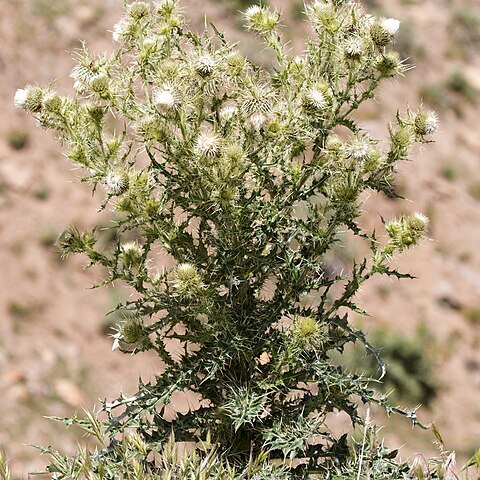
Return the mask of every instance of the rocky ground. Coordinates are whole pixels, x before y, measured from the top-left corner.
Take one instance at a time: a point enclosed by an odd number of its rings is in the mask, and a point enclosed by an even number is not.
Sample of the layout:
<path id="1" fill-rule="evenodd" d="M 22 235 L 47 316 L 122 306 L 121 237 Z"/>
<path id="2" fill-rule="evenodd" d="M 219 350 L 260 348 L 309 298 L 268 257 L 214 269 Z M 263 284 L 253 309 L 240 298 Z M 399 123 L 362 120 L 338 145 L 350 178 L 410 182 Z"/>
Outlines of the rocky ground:
<path id="1" fill-rule="evenodd" d="M 139 375 L 146 379 L 160 367 L 152 356 L 128 357 L 112 351 L 105 314 L 125 294 L 119 289 L 89 289 L 102 272 L 82 268 L 82 259 L 59 260 L 52 247 L 56 236 L 67 226 L 92 227 L 99 222 L 108 226 L 109 213 L 97 214 L 100 198 L 93 197 L 86 186 L 75 182 L 77 175 L 51 136 L 34 126 L 32 119 L 13 109 L 14 90 L 29 83 L 47 84 L 55 80 L 60 92 L 71 92 L 72 54 L 84 38 L 95 51 L 111 49 L 111 26 L 121 17 L 122 0 L 14 0 L 4 3 L 0 24 L 0 244 L 2 272 L 0 276 L 0 388 L 3 394 L 0 415 L 0 448 L 6 449 L 18 474 L 38 468 L 44 461 L 28 444 L 53 445 L 72 452 L 80 438 L 78 432 L 55 424 L 42 416 L 64 416 L 99 403 L 97 399 L 134 391 Z M 370 319 L 356 319 L 372 331 L 382 324 L 390 331 L 416 336 L 419 324 L 429 333 L 427 349 L 434 352 L 435 372 L 443 386 L 430 409 L 420 409 L 420 418 L 426 422 L 435 420 L 451 448 L 455 448 L 463 459 L 480 446 L 480 287 L 480 137 L 478 133 L 478 107 L 480 84 L 480 3 L 472 0 L 390 0 L 369 2 L 370 6 L 402 20 L 402 33 L 396 46 L 418 66 L 404 78 L 383 86 L 379 99 L 358 113 L 363 126 L 382 139 L 386 134 L 385 125 L 406 102 L 413 108 L 423 102 L 438 109 L 441 128 L 435 143 L 415 152 L 414 161 L 401 166 L 399 188 L 408 201 L 389 201 L 374 195 L 366 199 L 364 223 L 371 226 L 406 211 L 421 210 L 431 217 L 431 241 L 402 257 L 398 266 L 416 275 L 419 279 L 400 283 L 381 278 L 373 281 L 361 292 L 359 300 L 372 315 Z M 235 5 L 220 1 L 184 0 L 185 14 L 200 29 L 205 15 L 234 39 L 243 41 L 242 50 L 257 63 L 265 60 L 256 42 L 240 30 Z M 427 455 L 434 450 L 431 433 L 411 430 L 407 421 L 395 419 L 384 429 L 393 445 L 409 444 L 401 452 L 404 457 L 420 451 Z M 291 40 L 292 49 L 300 51 L 306 24 L 298 18 L 303 4 L 295 0 L 270 1 L 285 12 L 285 36 Z"/>

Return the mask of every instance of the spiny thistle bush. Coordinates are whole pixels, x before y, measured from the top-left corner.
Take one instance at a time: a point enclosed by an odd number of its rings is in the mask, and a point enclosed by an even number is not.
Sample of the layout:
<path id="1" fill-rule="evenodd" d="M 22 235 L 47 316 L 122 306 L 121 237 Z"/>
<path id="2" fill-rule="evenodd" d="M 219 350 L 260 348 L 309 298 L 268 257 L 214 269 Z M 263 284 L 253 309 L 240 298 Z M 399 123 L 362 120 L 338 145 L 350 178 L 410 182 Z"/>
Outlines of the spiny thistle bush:
<path id="1" fill-rule="evenodd" d="M 15 104 L 33 114 L 39 124 L 57 135 L 71 160 L 84 171 L 83 179 L 105 195 L 102 207 L 116 211 L 118 238 L 111 249 L 100 249 L 95 231 L 82 232 L 70 227 L 57 240 L 63 256 L 84 253 L 92 265 L 103 266 L 105 285 L 120 281 L 134 292 L 133 298 L 117 307 L 127 313 L 114 338 L 114 348 L 129 355 L 154 350 L 166 367 L 131 395 L 104 402 L 98 415 L 62 419 L 68 425 L 78 425 L 99 439 L 99 449 L 69 457 L 47 448 L 53 459 L 47 470 L 56 478 L 241 478 L 264 479 L 305 478 L 350 464 L 352 457 L 345 436 L 338 438 L 329 429 L 329 413 L 345 412 L 354 425 L 361 424 L 360 404 L 380 404 L 388 413 L 401 412 L 417 423 L 415 411 L 399 410 L 372 388 L 370 380 L 333 363 L 329 355 L 356 341 L 364 343 L 383 367 L 377 351 L 349 321 L 349 312 L 359 312 L 354 299 L 361 285 L 374 275 L 410 277 L 389 267 L 392 256 L 418 244 L 424 237 L 428 219 L 417 213 L 387 222 L 381 238 L 358 227 L 364 191 L 374 191 L 393 196 L 396 163 L 407 160 L 414 144 L 425 143 L 438 126 L 435 112 L 406 110 L 388 125 L 388 140 L 382 143 L 360 128 L 353 115 L 363 102 L 373 98 L 381 82 L 403 74 L 409 67 L 389 48 L 400 25 L 397 20 L 369 16 L 356 1 L 319 0 L 305 7 L 313 31 L 302 56 L 289 55 L 279 33 L 280 14 L 263 6 L 252 6 L 245 12 L 246 28 L 261 38 L 272 52 L 272 69 L 266 70 L 252 64 L 212 26 L 212 33 L 197 34 L 188 27 L 175 1 L 163 0 L 152 3 L 138 1 L 126 5 L 126 15 L 112 30 L 117 47 L 112 55 L 95 55 L 84 48 L 72 73 L 76 95 L 63 97 L 50 87 L 29 86 L 16 92 Z M 367 242 L 371 251 L 369 258 L 357 260 L 350 272 L 329 273 L 325 259 L 346 229 Z M 197 409 L 168 418 L 165 413 L 175 392 L 183 392 L 199 399 Z M 199 449 L 197 454 L 169 463 L 172 442 L 183 442 Z M 174 268 L 160 268 L 158 253 L 167 253 L 177 262 Z M 171 341 L 181 345 L 181 351 L 172 352 Z M 378 478 L 392 478 L 387 468 Z"/>

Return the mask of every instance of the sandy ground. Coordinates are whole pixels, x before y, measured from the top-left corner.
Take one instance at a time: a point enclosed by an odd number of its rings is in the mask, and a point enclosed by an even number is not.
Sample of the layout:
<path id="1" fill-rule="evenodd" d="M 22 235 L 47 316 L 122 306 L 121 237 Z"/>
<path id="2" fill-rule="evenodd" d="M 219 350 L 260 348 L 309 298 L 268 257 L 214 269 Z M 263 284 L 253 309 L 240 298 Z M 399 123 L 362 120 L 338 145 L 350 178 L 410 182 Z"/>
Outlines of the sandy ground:
<path id="1" fill-rule="evenodd" d="M 6 449 L 16 472 L 30 471 L 45 463 L 38 453 L 24 444 L 50 444 L 73 452 L 80 433 L 63 429 L 42 416 L 65 416 L 98 403 L 98 398 L 113 397 L 121 390 L 133 393 L 139 375 L 146 379 L 161 367 L 153 356 L 131 357 L 111 352 L 111 340 L 105 333 L 105 313 L 125 294 L 121 289 L 95 290 L 88 288 L 101 277 L 101 272 L 82 268 L 86 263 L 79 258 L 61 262 L 53 251 L 53 240 L 66 226 L 93 227 L 99 220 L 97 209 L 101 199 L 93 197 L 85 185 L 75 183 L 76 174 L 51 136 L 34 126 L 32 119 L 13 109 L 13 91 L 29 83 L 47 84 L 55 79 L 60 91 L 70 92 L 71 53 L 83 38 L 97 51 L 112 47 L 108 31 L 121 15 L 121 0 L 107 0 L 99 6 L 92 0 L 3 0 L 0 21 L 0 316 L 0 388 L 3 396 L 0 412 L 0 448 Z M 423 211 L 432 218 L 431 241 L 398 260 L 399 267 L 416 275 L 419 279 L 400 283 L 381 278 L 372 281 L 359 295 L 359 301 L 373 316 L 363 323 L 370 329 L 387 324 L 391 330 L 413 335 L 418 324 L 423 323 L 433 336 L 437 353 L 436 372 L 444 386 L 431 410 L 420 410 L 420 416 L 426 423 L 435 420 L 448 441 L 447 446 L 465 457 L 480 444 L 480 323 L 474 325 L 467 319 L 469 309 L 480 307 L 480 201 L 468 191 L 480 181 L 480 137 L 478 133 L 477 104 L 452 93 L 456 109 L 440 110 L 441 131 L 435 144 L 415 153 L 413 162 L 400 166 L 402 192 L 409 200 L 391 202 L 372 194 L 365 205 L 364 226 L 379 225 L 381 215 L 387 219 L 406 211 Z M 416 68 L 403 79 L 383 86 L 378 105 L 374 102 L 360 113 L 362 125 L 380 138 L 386 136 L 385 124 L 405 102 L 416 108 L 421 101 L 421 87 L 445 81 L 452 70 L 461 69 L 473 85 L 480 87 L 480 58 L 477 52 L 465 59 L 456 52 L 449 27 L 453 10 L 468 5 L 478 9 L 474 2 L 441 2 L 434 0 L 408 2 L 384 1 L 384 10 L 410 27 Z M 244 49 L 253 58 L 262 57 L 261 49 L 239 29 L 234 9 L 220 2 L 184 1 L 186 15 L 201 26 L 204 10 L 221 30 L 229 30 L 234 38 L 245 40 Z M 409 444 L 401 451 L 405 457 L 419 450 L 427 454 L 433 451 L 432 434 L 410 429 L 407 421 L 394 420 L 384 429 L 393 445 Z M 292 48 L 302 49 L 298 37 L 304 25 L 298 23 L 295 38 L 289 30 L 284 34 L 292 40 Z M 290 16 L 294 2 L 274 1 Z M 14 135 L 27 142 L 22 149 L 14 149 L 12 139 Z M 446 165 L 455 171 L 455 179 L 446 179 Z M 108 213 L 102 216 L 101 223 L 108 224 Z"/>

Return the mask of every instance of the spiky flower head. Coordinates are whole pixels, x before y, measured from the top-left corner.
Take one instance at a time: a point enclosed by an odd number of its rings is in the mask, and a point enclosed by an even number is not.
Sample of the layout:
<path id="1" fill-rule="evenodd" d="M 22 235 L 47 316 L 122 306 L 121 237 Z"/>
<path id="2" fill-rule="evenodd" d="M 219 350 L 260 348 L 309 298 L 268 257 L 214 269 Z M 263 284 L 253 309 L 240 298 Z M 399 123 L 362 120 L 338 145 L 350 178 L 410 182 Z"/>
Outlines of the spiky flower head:
<path id="1" fill-rule="evenodd" d="M 183 295 L 190 296 L 196 294 L 201 286 L 201 277 L 196 267 L 190 263 L 179 263 L 175 269 L 174 274 L 175 280 L 174 285 L 178 292 Z"/>
<path id="2" fill-rule="evenodd" d="M 263 113 L 261 112 L 257 112 L 249 116 L 246 123 L 246 126 L 257 132 L 260 132 L 267 122 L 269 117 Z"/>
<path id="3" fill-rule="evenodd" d="M 42 106 L 44 111 L 50 113 L 56 113 L 56 114 L 60 113 L 62 106 L 62 100 L 60 96 L 55 92 L 48 92 L 44 97 L 42 102 Z"/>
<path id="4" fill-rule="evenodd" d="M 357 160 L 363 160 L 368 158 L 370 152 L 371 146 L 371 140 L 367 136 L 361 135 L 355 135 L 350 138 L 348 142 L 345 146 L 345 153 L 347 157 Z"/>
<path id="5" fill-rule="evenodd" d="M 191 280 L 195 278 L 198 274 L 197 268 L 193 265 L 189 263 L 181 263 L 176 266 L 175 273 L 176 279 L 179 281 L 186 282 Z"/>
<path id="6" fill-rule="evenodd" d="M 403 216 L 398 220 L 393 220 L 385 225 L 386 230 L 392 242 L 387 247 L 391 246 L 393 248 L 389 250 L 397 249 L 401 252 L 408 248 L 417 245 L 421 240 L 425 238 L 425 232 L 429 222 L 429 218 L 420 213 L 416 212 L 407 216 Z"/>
<path id="7" fill-rule="evenodd" d="M 242 112 L 248 115 L 260 112 L 266 114 L 270 114 L 272 109 L 272 103 L 275 99 L 275 95 L 273 91 L 269 86 L 260 84 L 261 85 L 252 85 L 244 95 L 244 101 L 242 104 Z"/>
<path id="8" fill-rule="evenodd" d="M 387 52 L 380 55 L 377 59 L 375 65 L 376 68 L 383 78 L 390 78 L 403 73 L 408 67 L 405 66 L 397 52 Z"/>
<path id="9" fill-rule="evenodd" d="M 395 130 L 390 129 L 390 140 L 391 144 L 390 149 L 390 154 L 393 159 L 398 160 L 407 157 L 409 149 L 415 140 L 413 130 L 410 126 L 406 125 L 401 125 Z"/>
<path id="10" fill-rule="evenodd" d="M 400 21 L 392 18 L 383 18 L 373 22 L 370 27 L 370 36 L 374 44 L 379 47 L 383 47 L 389 44 L 392 40 L 394 36 L 398 31 L 400 26 Z"/>
<path id="11" fill-rule="evenodd" d="M 127 190 L 129 186 L 129 178 L 127 172 L 117 171 L 110 171 L 105 178 L 105 185 L 109 194 L 114 195 L 119 195 Z"/>
<path id="12" fill-rule="evenodd" d="M 198 136 L 195 142 L 195 149 L 199 156 L 204 157 L 213 157 L 217 156 L 220 152 L 220 145 L 221 147 L 220 137 L 216 134 L 212 132 L 201 132 Z"/>
<path id="13" fill-rule="evenodd" d="M 248 29 L 261 34 L 265 34 L 273 31 L 278 24 L 280 19 L 279 12 L 273 11 L 266 7 L 257 5 L 252 5 L 246 10 L 244 14 L 246 21 L 246 25 Z"/>
<path id="14" fill-rule="evenodd" d="M 419 111 L 415 117 L 414 122 L 414 126 L 416 134 L 420 136 L 431 135 L 435 133 L 438 127 L 438 115 L 433 111 L 423 112 L 425 111 Z"/>
<path id="15" fill-rule="evenodd" d="M 306 350 L 310 350 L 317 342 L 321 336 L 321 325 L 312 317 L 296 316 L 290 330 L 291 335 L 294 342 Z"/>
<path id="16" fill-rule="evenodd" d="M 204 76 L 208 76 L 212 74 L 217 64 L 216 60 L 214 58 L 210 53 L 206 52 L 199 56 L 198 57 L 195 62 L 195 69 L 199 75 Z"/>
<path id="17" fill-rule="evenodd" d="M 91 90 L 97 94 L 100 98 L 105 99 L 109 98 L 111 93 L 110 90 L 110 79 L 107 75 L 103 73 L 99 73 L 93 77 L 90 81 L 90 85 Z"/>
<path id="18" fill-rule="evenodd" d="M 352 59 L 359 60 L 365 52 L 366 48 L 365 42 L 362 37 L 357 35 L 351 37 L 345 42 L 344 47 L 345 57 Z"/>
<path id="19" fill-rule="evenodd" d="M 226 123 L 234 118 L 238 111 L 238 108 L 234 105 L 226 105 L 220 109 L 218 113 L 218 116 L 221 123 Z"/>
<path id="20" fill-rule="evenodd" d="M 165 113 L 169 113 L 177 111 L 181 103 L 176 94 L 173 88 L 169 85 L 164 85 L 163 88 L 154 90 L 152 99 L 155 106 L 161 111 Z"/>
<path id="21" fill-rule="evenodd" d="M 154 6 L 155 4 L 156 11 L 162 16 L 167 18 L 174 14 L 176 10 L 177 6 L 177 2 L 174 0 L 156 0 Z"/>
<path id="22" fill-rule="evenodd" d="M 159 120 L 156 115 L 147 115 L 139 120 L 136 125 L 136 130 L 140 137 L 141 137 L 147 142 L 154 142 L 160 140 L 161 134 Z"/>
<path id="23" fill-rule="evenodd" d="M 132 36 L 135 32 L 136 25 L 132 18 L 123 18 L 113 26 L 112 37 L 115 43 L 120 43 L 125 42 L 128 38 Z"/>
<path id="24" fill-rule="evenodd" d="M 305 109 L 309 111 L 320 111 L 325 109 L 328 105 L 326 97 L 322 90 L 314 88 L 310 88 L 303 94 L 302 99 L 302 104 Z"/>
<path id="25" fill-rule="evenodd" d="M 38 113 L 42 108 L 42 104 L 45 93 L 43 89 L 37 86 L 29 86 L 17 90 L 14 96 L 14 104 L 16 108 L 21 108 L 33 113 Z"/>
<path id="26" fill-rule="evenodd" d="M 60 234 L 57 239 L 55 243 L 59 250 L 62 257 L 65 257 L 71 254 L 81 253 L 85 251 L 86 248 L 93 247 L 95 241 L 93 237 L 87 233 L 83 233 L 79 232 L 77 228 L 73 227 L 69 227 Z"/>
<path id="27" fill-rule="evenodd" d="M 429 221 L 429 218 L 423 214 L 418 212 L 416 212 L 406 217 L 405 221 L 408 226 L 414 231 L 423 233 L 428 225 Z"/>
<path id="28" fill-rule="evenodd" d="M 126 242 L 120 246 L 120 250 L 119 259 L 124 263 L 126 267 L 131 267 L 138 266 L 140 263 L 144 254 L 144 249 L 136 240 L 131 242 Z"/>
<path id="29" fill-rule="evenodd" d="M 118 327 L 117 333 L 114 336 L 114 340 L 112 348 L 113 351 L 119 348 L 124 351 L 132 352 L 143 351 L 151 347 L 151 343 L 149 337 L 148 332 L 139 318 L 131 317 L 124 320 Z"/>
<path id="30" fill-rule="evenodd" d="M 127 14 L 131 17 L 137 20 L 146 17 L 149 13 L 149 5 L 146 3 L 142 1 L 135 1 L 127 6 Z"/>

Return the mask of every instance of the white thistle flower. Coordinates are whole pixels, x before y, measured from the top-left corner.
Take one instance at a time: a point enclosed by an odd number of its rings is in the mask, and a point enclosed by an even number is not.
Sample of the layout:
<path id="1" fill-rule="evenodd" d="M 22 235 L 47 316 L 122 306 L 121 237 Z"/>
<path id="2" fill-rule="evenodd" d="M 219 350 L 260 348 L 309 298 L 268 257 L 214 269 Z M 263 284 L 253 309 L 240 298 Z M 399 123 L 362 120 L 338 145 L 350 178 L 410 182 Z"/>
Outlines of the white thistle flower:
<path id="1" fill-rule="evenodd" d="M 262 12 L 262 8 L 258 5 L 253 5 L 249 7 L 248 7 L 244 14 L 247 19 L 250 19 L 257 15 L 261 14 Z"/>
<path id="2" fill-rule="evenodd" d="M 179 108 L 180 104 L 175 94 L 171 88 L 167 86 L 159 90 L 154 90 L 152 99 L 154 104 L 161 110 L 165 112 L 169 112 L 177 110 Z"/>
<path id="3" fill-rule="evenodd" d="M 115 43 L 122 43 L 125 39 L 126 36 L 128 36 L 131 30 L 131 25 L 130 21 L 124 18 L 114 25 L 112 33 L 112 37 Z"/>
<path id="4" fill-rule="evenodd" d="M 357 58 L 363 54 L 365 50 L 365 46 L 362 37 L 352 37 L 346 42 L 344 47 L 346 55 L 350 57 Z"/>
<path id="5" fill-rule="evenodd" d="M 130 241 L 132 242 L 126 242 L 122 244 L 120 248 L 122 253 L 127 254 L 133 254 L 139 257 L 143 255 L 144 251 L 143 247 L 140 245 L 135 241 Z"/>
<path id="6" fill-rule="evenodd" d="M 16 108 L 23 109 L 27 106 L 26 105 L 28 97 L 28 88 L 24 88 L 20 89 L 17 89 L 14 96 L 14 105 Z"/>
<path id="7" fill-rule="evenodd" d="M 423 232 L 426 228 L 429 222 L 430 222 L 429 218 L 425 215 L 421 213 L 417 212 L 415 212 L 408 217 L 407 220 L 409 226 L 416 231 L 418 231 Z"/>
<path id="8" fill-rule="evenodd" d="M 181 263 L 179 264 L 178 264 L 175 270 L 175 275 L 177 280 L 182 281 L 186 281 L 194 279 L 197 275 L 198 274 L 197 270 L 195 266 L 189 263 Z"/>
<path id="9" fill-rule="evenodd" d="M 345 151 L 348 157 L 360 160 L 367 158 L 369 154 L 371 146 L 368 138 L 361 136 L 355 136 L 347 145 Z"/>
<path id="10" fill-rule="evenodd" d="M 236 106 L 234 105 L 225 105 L 218 113 L 219 118 L 222 123 L 225 123 L 232 119 L 236 114 L 238 110 Z"/>
<path id="11" fill-rule="evenodd" d="M 128 187 L 128 178 L 127 174 L 114 172 L 112 171 L 107 174 L 105 178 L 105 184 L 109 193 L 113 195 L 117 195 L 123 193 Z"/>
<path id="12" fill-rule="evenodd" d="M 218 155 L 220 151 L 220 140 L 219 136 L 213 133 L 200 133 L 195 143 L 195 148 L 199 155 L 205 157 L 213 157 Z"/>
<path id="13" fill-rule="evenodd" d="M 438 116 L 435 111 L 431 111 L 427 113 L 425 120 L 425 127 L 426 133 L 430 135 L 436 132 L 439 123 Z"/>
<path id="14" fill-rule="evenodd" d="M 258 112 L 253 114 L 248 118 L 247 122 L 247 126 L 258 132 L 260 131 L 268 120 L 268 116 L 261 112 Z"/>
<path id="15" fill-rule="evenodd" d="M 211 74 L 216 66 L 216 62 L 212 55 L 207 52 L 198 57 L 195 63 L 195 68 L 197 72 L 201 75 L 206 76 Z"/>
<path id="16" fill-rule="evenodd" d="M 318 110 L 324 109 L 327 105 L 327 101 L 325 97 L 324 93 L 319 90 L 315 89 L 309 89 L 306 95 L 306 100 L 309 106 L 310 106 Z"/>
<path id="17" fill-rule="evenodd" d="M 400 21 L 396 19 L 392 18 L 383 18 L 385 19 L 381 19 L 380 23 L 383 28 L 392 36 L 393 36 L 399 31 L 400 25 Z"/>

